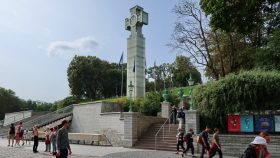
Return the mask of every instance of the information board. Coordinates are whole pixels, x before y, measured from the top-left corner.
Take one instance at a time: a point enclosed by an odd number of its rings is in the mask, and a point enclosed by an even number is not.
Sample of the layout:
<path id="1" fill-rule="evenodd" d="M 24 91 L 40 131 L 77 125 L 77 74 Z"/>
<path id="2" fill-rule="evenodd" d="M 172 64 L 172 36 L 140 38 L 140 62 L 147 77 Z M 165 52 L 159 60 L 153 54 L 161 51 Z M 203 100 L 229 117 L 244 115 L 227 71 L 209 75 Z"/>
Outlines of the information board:
<path id="1" fill-rule="evenodd" d="M 241 124 L 241 132 L 254 132 L 254 116 L 252 115 L 242 115 L 240 116 Z"/>
<path id="2" fill-rule="evenodd" d="M 268 132 L 274 132 L 274 117 L 271 115 L 256 115 L 255 118 L 255 132 L 267 131 Z"/>
<path id="3" fill-rule="evenodd" d="M 228 132 L 238 132 L 242 131 L 240 129 L 240 116 L 238 115 L 229 115 L 228 118 Z"/>

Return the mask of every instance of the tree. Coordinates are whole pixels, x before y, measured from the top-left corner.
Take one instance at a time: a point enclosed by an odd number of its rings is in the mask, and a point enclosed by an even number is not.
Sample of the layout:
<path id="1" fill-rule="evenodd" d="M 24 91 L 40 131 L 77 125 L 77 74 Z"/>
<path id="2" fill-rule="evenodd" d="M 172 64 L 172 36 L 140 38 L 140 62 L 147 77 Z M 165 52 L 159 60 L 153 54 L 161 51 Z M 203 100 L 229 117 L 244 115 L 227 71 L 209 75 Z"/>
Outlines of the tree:
<path id="1" fill-rule="evenodd" d="M 6 113 L 20 111 L 21 107 L 23 103 L 21 99 L 19 99 L 16 95 L 15 97 L 15 92 L 9 89 L 7 89 L 0 87 L 0 120 L 4 118 L 4 114 Z"/>
<path id="2" fill-rule="evenodd" d="M 226 32 L 232 32 L 245 34 L 252 42 L 253 46 L 259 47 L 265 44 L 265 39 L 262 38 L 269 35 L 275 28 L 279 28 L 280 24 L 280 2 L 277 0 L 233 0 L 235 1 L 229 0 L 201 0 L 200 3 L 201 7 L 207 15 L 210 15 L 210 21 L 211 27 L 215 30 L 220 29 Z"/>
<path id="3" fill-rule="evenodd" d="M 117 64 L 113 63 L 110 64 L 109 62 L 105 61 L 93 56 L 75 56 L 71 62 L 69 66 L 67 71 L 69 86 L 71 90 L 71 94 L 81 99 L 92 99 L 92 100 L 104 98 L 112 97 L 117 95 L 120 96 L 121 72 Z M 126 85 L 123 89 L 125 90 Z M 124 74 L 124 78 L 126 78 L 125 76 Z"/>
<path id="4" fill-rule="evenodd" d="M 194 78 L 195 83 L 202 83 L 201 76 L 200 72 L 199 72 L 195 66 L 191 63 L 190 58 L 183 56 L 177 56 L 175 61 L 172 65 L 172 74 L 174 74 L 174 86 L 180 87 L 181 86 L 188 86 L 187 78 L 188 79 L 189 79 L 191 73 L 193 80 Z"/>
<path id="5" fill-rule="evenodd" d="M 243 69 L 251 69 L 253 62 L 251 59 L 252 55 L 251 56 L 252 48 L 251 43 L 247 40 L 245 35 L 240 34 L 231 32 L 224 32 L 210 28 L 209 24 L 209 20 L 204 13 L 197 4 L 187 1 L 183 1 L 177 6 L 175 6 L 175 13 L 179 16 L 174 32 L 172 36 L 172 43 L 170 44 L 173 48 L 182 52 L 186 52 L 189 57 L 199 65 L 205 68 L 207 76 L 216 80 L 220 79 L 230 73 L 237 73 Z"/>
<path id="6" fill-rule="evenodd" d="M 271 70 L 275 69 L 280 70 L 280 43 L 279 45 L 280 37 L 280 29 L 276 29 L 271 35 L 268 39 L 268 42 L 267 47 L 261 48 L 259 49 L 254 57 L 255 57 L 255 66 L 257 67 L 266 69 Z"/>

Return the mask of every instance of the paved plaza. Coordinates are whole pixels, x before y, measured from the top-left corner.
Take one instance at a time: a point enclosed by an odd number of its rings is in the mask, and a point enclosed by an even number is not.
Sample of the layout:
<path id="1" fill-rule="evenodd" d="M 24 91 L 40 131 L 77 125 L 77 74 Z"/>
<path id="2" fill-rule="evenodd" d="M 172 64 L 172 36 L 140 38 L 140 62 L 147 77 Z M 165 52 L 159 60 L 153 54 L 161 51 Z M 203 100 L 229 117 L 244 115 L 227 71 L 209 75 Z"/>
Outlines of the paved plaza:
<path id="1" fill-rule="evenodd" d="M 177 155 L 172 152 L 162 151 L 142 150 L 136 149 L 132 149 L 120 147 L 113 147 L 95 146 L 81 145 L 71 144 L 71 146 L 73 154 L 68 158 L 181 158 L 181 155 Z M 35 158 L 33 157 L 40 158 L 49 158 L 54 157 L 49 154 L 50 153 L 44 152 L 45 146 L 46 145 L 42 142 L 39 143 L 39 147 L 38 149 L 39 153 L 35 154 L 32 151 L 32 146 L 26 145 L 28 146 L 20 147 L 7 147 L 7 140 L 5 139 L 0 139 L 0 157 L 7 158 Z M 234 158 L 232 157 L 224 156 L 224 158 Z M 185 156 L 186 158 L 191 157 L 189 156 Z"/>

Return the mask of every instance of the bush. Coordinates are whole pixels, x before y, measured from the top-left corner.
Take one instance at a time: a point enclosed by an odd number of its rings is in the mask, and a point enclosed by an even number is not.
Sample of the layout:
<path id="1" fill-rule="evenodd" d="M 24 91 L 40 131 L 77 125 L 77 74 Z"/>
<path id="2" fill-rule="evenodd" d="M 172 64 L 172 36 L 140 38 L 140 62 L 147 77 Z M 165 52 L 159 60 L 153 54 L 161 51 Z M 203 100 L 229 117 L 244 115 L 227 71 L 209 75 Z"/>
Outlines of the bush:
<path id="1" fill-rule="evenodd" d="M 132 108 L 133 112 L 140 112 L 145 115 L 148 116 L 157 116 L 160 111 L 161 113 L 161 103 L 163 100 L 162 96 L 162 92 L 147 92 L 144 98 L 139 98 L 134 101 L 132 101 Z M 179 102 L 178 96 L 174 95 L 171 94 L 169 97 L 169 101 L 173 104 L 177 105 Z M 127 112 L 129 111 L 130 100 L 127 99 L 127 100 L 122 103 L 124 111 Z"/>
<path id="2" fill-rule="evenodd" d="M 246 71 L 242 72 L 238 75 L 231 74 L 222 79 L 218 81 L 214 81 L 207 84 L 198 86 L 194 89 L 193 94 L 193 98 L 194 104 L 197 110 L 201 113 L 203 122 L 201 124 L 202 127 L 206 124 L 211 124 L 224 130 L 226 130 L 227 114 L 237 113 L 243 113 L 246 111 L 259 113 L 265 110 L 275 110 L 280 109 L 280 71 L 273 71 L 253 70 L 251 71 Z"/>

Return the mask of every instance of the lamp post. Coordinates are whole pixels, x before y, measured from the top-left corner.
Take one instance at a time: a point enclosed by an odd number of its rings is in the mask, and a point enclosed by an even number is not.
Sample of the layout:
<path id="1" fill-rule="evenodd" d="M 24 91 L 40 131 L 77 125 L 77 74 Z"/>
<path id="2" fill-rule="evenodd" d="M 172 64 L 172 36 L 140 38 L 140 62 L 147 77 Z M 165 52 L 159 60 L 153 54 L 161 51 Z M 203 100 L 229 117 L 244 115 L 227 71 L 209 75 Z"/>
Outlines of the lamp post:
<path id="1" fill-rule="evenodd" d="M 190 78 L 188 79 L 187 80 L 190 87 L 190 93 L 189 91 L 190 100 L 189 105 L 190 103 L 190 111 L 194 110 L 193 109 L 192 96 L 192 88 L 194 87 L 192 87 L 194 84 L 194 79 L 193 81 L 192 76 L 190 72 Z"/>
<path id="2" fill-rule="evenodd" d="M 132 86 L 132 81 L 130 81 L 130 84 L 128 86 L 130 97 L 130 103 L 129 112 L 134 112 L 132 110 L 132 106 L 131 102 L 132 98 L 132 94 L 134 86 L 133 84 Z"/>

